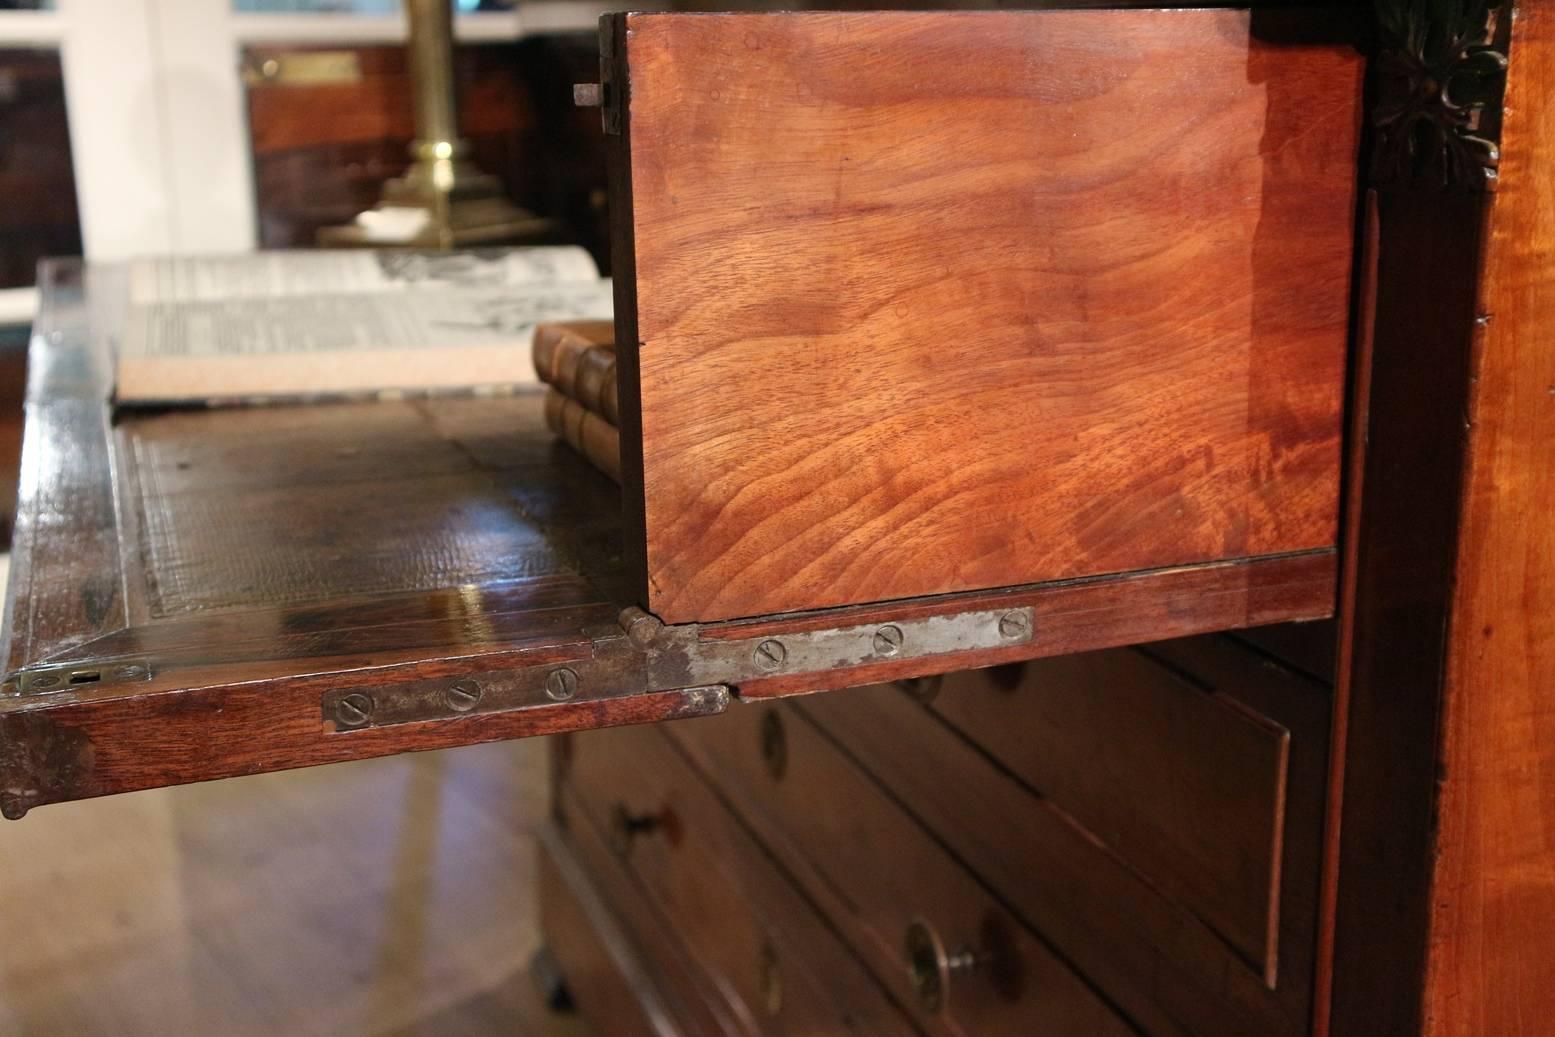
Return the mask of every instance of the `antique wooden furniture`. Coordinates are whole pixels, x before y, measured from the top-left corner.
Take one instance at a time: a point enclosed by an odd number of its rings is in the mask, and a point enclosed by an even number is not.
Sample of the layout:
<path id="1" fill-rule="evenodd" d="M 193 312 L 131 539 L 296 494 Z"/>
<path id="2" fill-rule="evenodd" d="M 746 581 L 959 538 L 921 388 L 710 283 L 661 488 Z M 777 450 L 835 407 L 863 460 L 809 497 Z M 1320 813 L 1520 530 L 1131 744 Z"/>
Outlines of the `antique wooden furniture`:
<path id="1" fill-rule="evenodd" d="M 609 149 L 623 414 L 622 493 L 541 434 L 535 397 L 358 403 L 298 409 L 114 414 L 107 362 L 121 297 L 111 270 L 54 265 L 35 338 L 0 717 L 0 807 L 9 818 L 58 800 L 400 751 L 715 714 L 689 723 L 572 734 L 555 744 L 555 821 L 545 834 L 546 935 L 582 1009 L 606 1033 L 1541 1033 L 1555 964 L 1555 877 L 1545 839 L 1550 711 L 1539 694 L 1552 660 L 1549 432 L 1555 188 L 1548 178 L 1554 3 L 1398 2 L 1365 17 L 1350 9 L 614 16 L 604 21 L 598 102 Z"/>

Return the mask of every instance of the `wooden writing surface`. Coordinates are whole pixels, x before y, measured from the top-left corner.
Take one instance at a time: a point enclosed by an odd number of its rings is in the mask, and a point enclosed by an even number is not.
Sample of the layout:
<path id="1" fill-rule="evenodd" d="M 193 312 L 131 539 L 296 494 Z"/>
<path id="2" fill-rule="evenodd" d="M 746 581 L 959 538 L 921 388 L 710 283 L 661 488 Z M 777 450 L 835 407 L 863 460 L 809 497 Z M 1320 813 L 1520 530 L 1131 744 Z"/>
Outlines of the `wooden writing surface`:
<path id="1" fill-rule="evenodd" d="M 1131 11 L 629 15 L 616 20 L 604 75 L 624 109 L 615 148 L 616 242 L 628 549 L 642 552 L 642 601 L 668 622 L 712 620 L 1332 547 L 1336 526 L 1362 60 L 1349 46 L 1260 39 L 1258 16 L 1245 11 Z"/>

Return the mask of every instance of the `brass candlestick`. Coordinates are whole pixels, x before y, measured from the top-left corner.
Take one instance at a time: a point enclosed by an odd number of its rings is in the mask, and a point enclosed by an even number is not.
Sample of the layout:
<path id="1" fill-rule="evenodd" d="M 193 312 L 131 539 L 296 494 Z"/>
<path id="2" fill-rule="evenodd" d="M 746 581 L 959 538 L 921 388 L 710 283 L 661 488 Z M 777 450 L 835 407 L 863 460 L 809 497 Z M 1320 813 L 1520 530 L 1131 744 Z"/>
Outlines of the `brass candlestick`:
<path id="1" fill-rule="evenodd" d="M 405 0 L 409 21 L 409 53 L 414 93 L 416 138 L 411 147 L 413 163 L 404 175 L 386 182 L 380 203 L 347 225 L 320 229 L 317 239 L 322 246 L 393 246 L 447 249 L 485 244 L 511 243 L 541 237 L 555 230 L 552 223 L 510 203 L 499 181 L 467 161 L 468 145 L 458 135 L 453 67 L 452 0 Z"/>

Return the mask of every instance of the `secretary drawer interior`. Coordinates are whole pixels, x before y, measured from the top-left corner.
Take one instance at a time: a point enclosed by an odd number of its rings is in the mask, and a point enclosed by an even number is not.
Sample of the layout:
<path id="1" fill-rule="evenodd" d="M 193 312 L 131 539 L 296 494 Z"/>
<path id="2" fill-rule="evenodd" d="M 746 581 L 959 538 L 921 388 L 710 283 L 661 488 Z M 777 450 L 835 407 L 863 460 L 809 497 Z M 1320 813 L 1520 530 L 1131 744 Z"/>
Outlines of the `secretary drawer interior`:
<path id="1" fill-rule="evenodd" d="M 1168 896 L 1199 917 L 1272 986 L 1278 974 L 1280 894 L 1292 739 L 1320 743 L 1327 731 L 1320 708 L 1295 713 L 1307 725 L 1295 731 L 1252 708 L 1236 696 L 1236 684 L 1214 686 L 1192 670 L 1173 666 L 1159 649 L 1093 652 L 934 677 L 930 705 L 935 713 L 1010 769 L 1019 779 L 1073 817 Z M 1291 694 L 1309 696 L 1316 708 L 1328 698 L 1290 678 Z M 1254 681 L 1269 679 L 1255 664 Z M 1228 644 L 1221 654 L 1238 655 Z"/>
<path id="2" fill-rule="evenodd" d="M 903 807 L 954 852 L 1026 921 L 1149 1033 L 1190 1035 L 1297 1034 L 1305 1032 L 1310 1002 L 1326 754 L 1326 690 L 1223 639 L 1195 639 L 1150 647 L 1155 658 L 1200 682 L 1195 695 L 1235 695 L 1240 707 L 1290 732 L 1283 793 L 1270 801 L 1237 770 L 1222 770 L 1204 743 L 1211 726 L 1180 740 L 1171 726 L 1128 728 L 1102 716 L 1093 729 L 1068 732 L 1091 756 L 1039 771 L 1018 746 L 1041 741 L 1039 706 L 999 702 L 998 674 L 950 678 L 928 706 L 900 687 L 885 686 L 795 700 L 792 706 L 846 749 Z M 1171 875 L 1198 855 L 1209 869 L 1225 844 L 1209 810 L 1199 828 L 1189 807 L 1205 788 L 1219 787 L 1219 798 L 1273 811 L 1281 842 L 1272 865 L 1267 853 L 1237 859 L 1265 884 L 1274 916 L 1276 970 L 1271 973 L 1236 945 L 1214 913 L 1213 887 Z M 988 744 L 946 720 L 961 696 L 988 696 L 988 717 L 1006 728 Z M 1162 800 L 1121 778 L 1131 772 L 1106 760 L 1129 758 L 1131 746 L 1163 767 L 1156 778 L 1183 798 Z M 1112 688 L 1142 717 L 1171 700 L 1147 681 L 1143 686 Z M 1173 832 L 1182 840 L 1182 854 L 1142 854 L 1138 840 Z M 1212 768 L 1198 792 L 1181 773 Z M 1172 759 L 1172 747 L 1199 756 Z M 1045 787 L 1027 780 L 1046 775 Z M 1027 697 L 1043 694 L 1035 683 Z"/>
<path id="3" fill-rule="evenodd" d="M 941 845 L 801 712 L 779 703 L 734 709 L 714 720 L 665 732 L 690 753 L 818 904 L 886 987 L 928 1033 L 974 1037 L 996 1034 L 1083 1034 L 1089 1037 L 1125 1037 L 1135 1031 L 1090 987 L 1018 921 Z"/>
<path id="4" fill-rule="evenodd" d="M 70 261 L 47 267 L 34 337 L 0 709 L 0 814 L 15 819 L 40 804 L 416 749 L 720 712 L 731 695 L 775 696 L 1333 613 L 1362 61 L 1345 29 L 1314 35 L 1300 13 L 1222 9 L 610 14 L 600 32 L 602 104 L 610 177 L 621 485 L 594 473 L 547 430 L 539 395 L 132 411 L 114 400 L 114 342 L 124 337 L 124 272 Z"/>
<path id="5" fill-rule="evenodd" d="M 590 860 L 590 870 L 626 868 L 657 912 L 673 920 L 673 930 L 732 1016 L 754 1032 L 799 1035 L 845 1034 L 876 1035 L 912 1033 L 907 1019 L 816 913 L 657 730 L 639 727 L 572 737 L 561 789 L 565 809 L 607 836 L 616 860 Z"/>

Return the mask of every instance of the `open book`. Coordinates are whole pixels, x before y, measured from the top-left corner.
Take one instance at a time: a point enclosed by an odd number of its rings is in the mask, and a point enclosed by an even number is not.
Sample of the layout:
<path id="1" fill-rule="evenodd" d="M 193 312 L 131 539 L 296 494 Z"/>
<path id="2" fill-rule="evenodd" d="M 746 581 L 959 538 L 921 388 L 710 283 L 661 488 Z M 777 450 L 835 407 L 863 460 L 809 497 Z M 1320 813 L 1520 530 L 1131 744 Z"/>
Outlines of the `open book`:
<path id="1" fill-rule="evenodd" d="M 612 289 L 584 250 L 568 246 L 446 253 L 353 251 L 267 252 L 236 256 L 163 258 L 133 261 L 128 268 L 129 311 L 117 352 L 116 400 L 125 403 L 332 395 L 394 390 L 431 390 L 534 383 L 530 341 L 535 324 L 579 318 L 610 318 Z"/>

